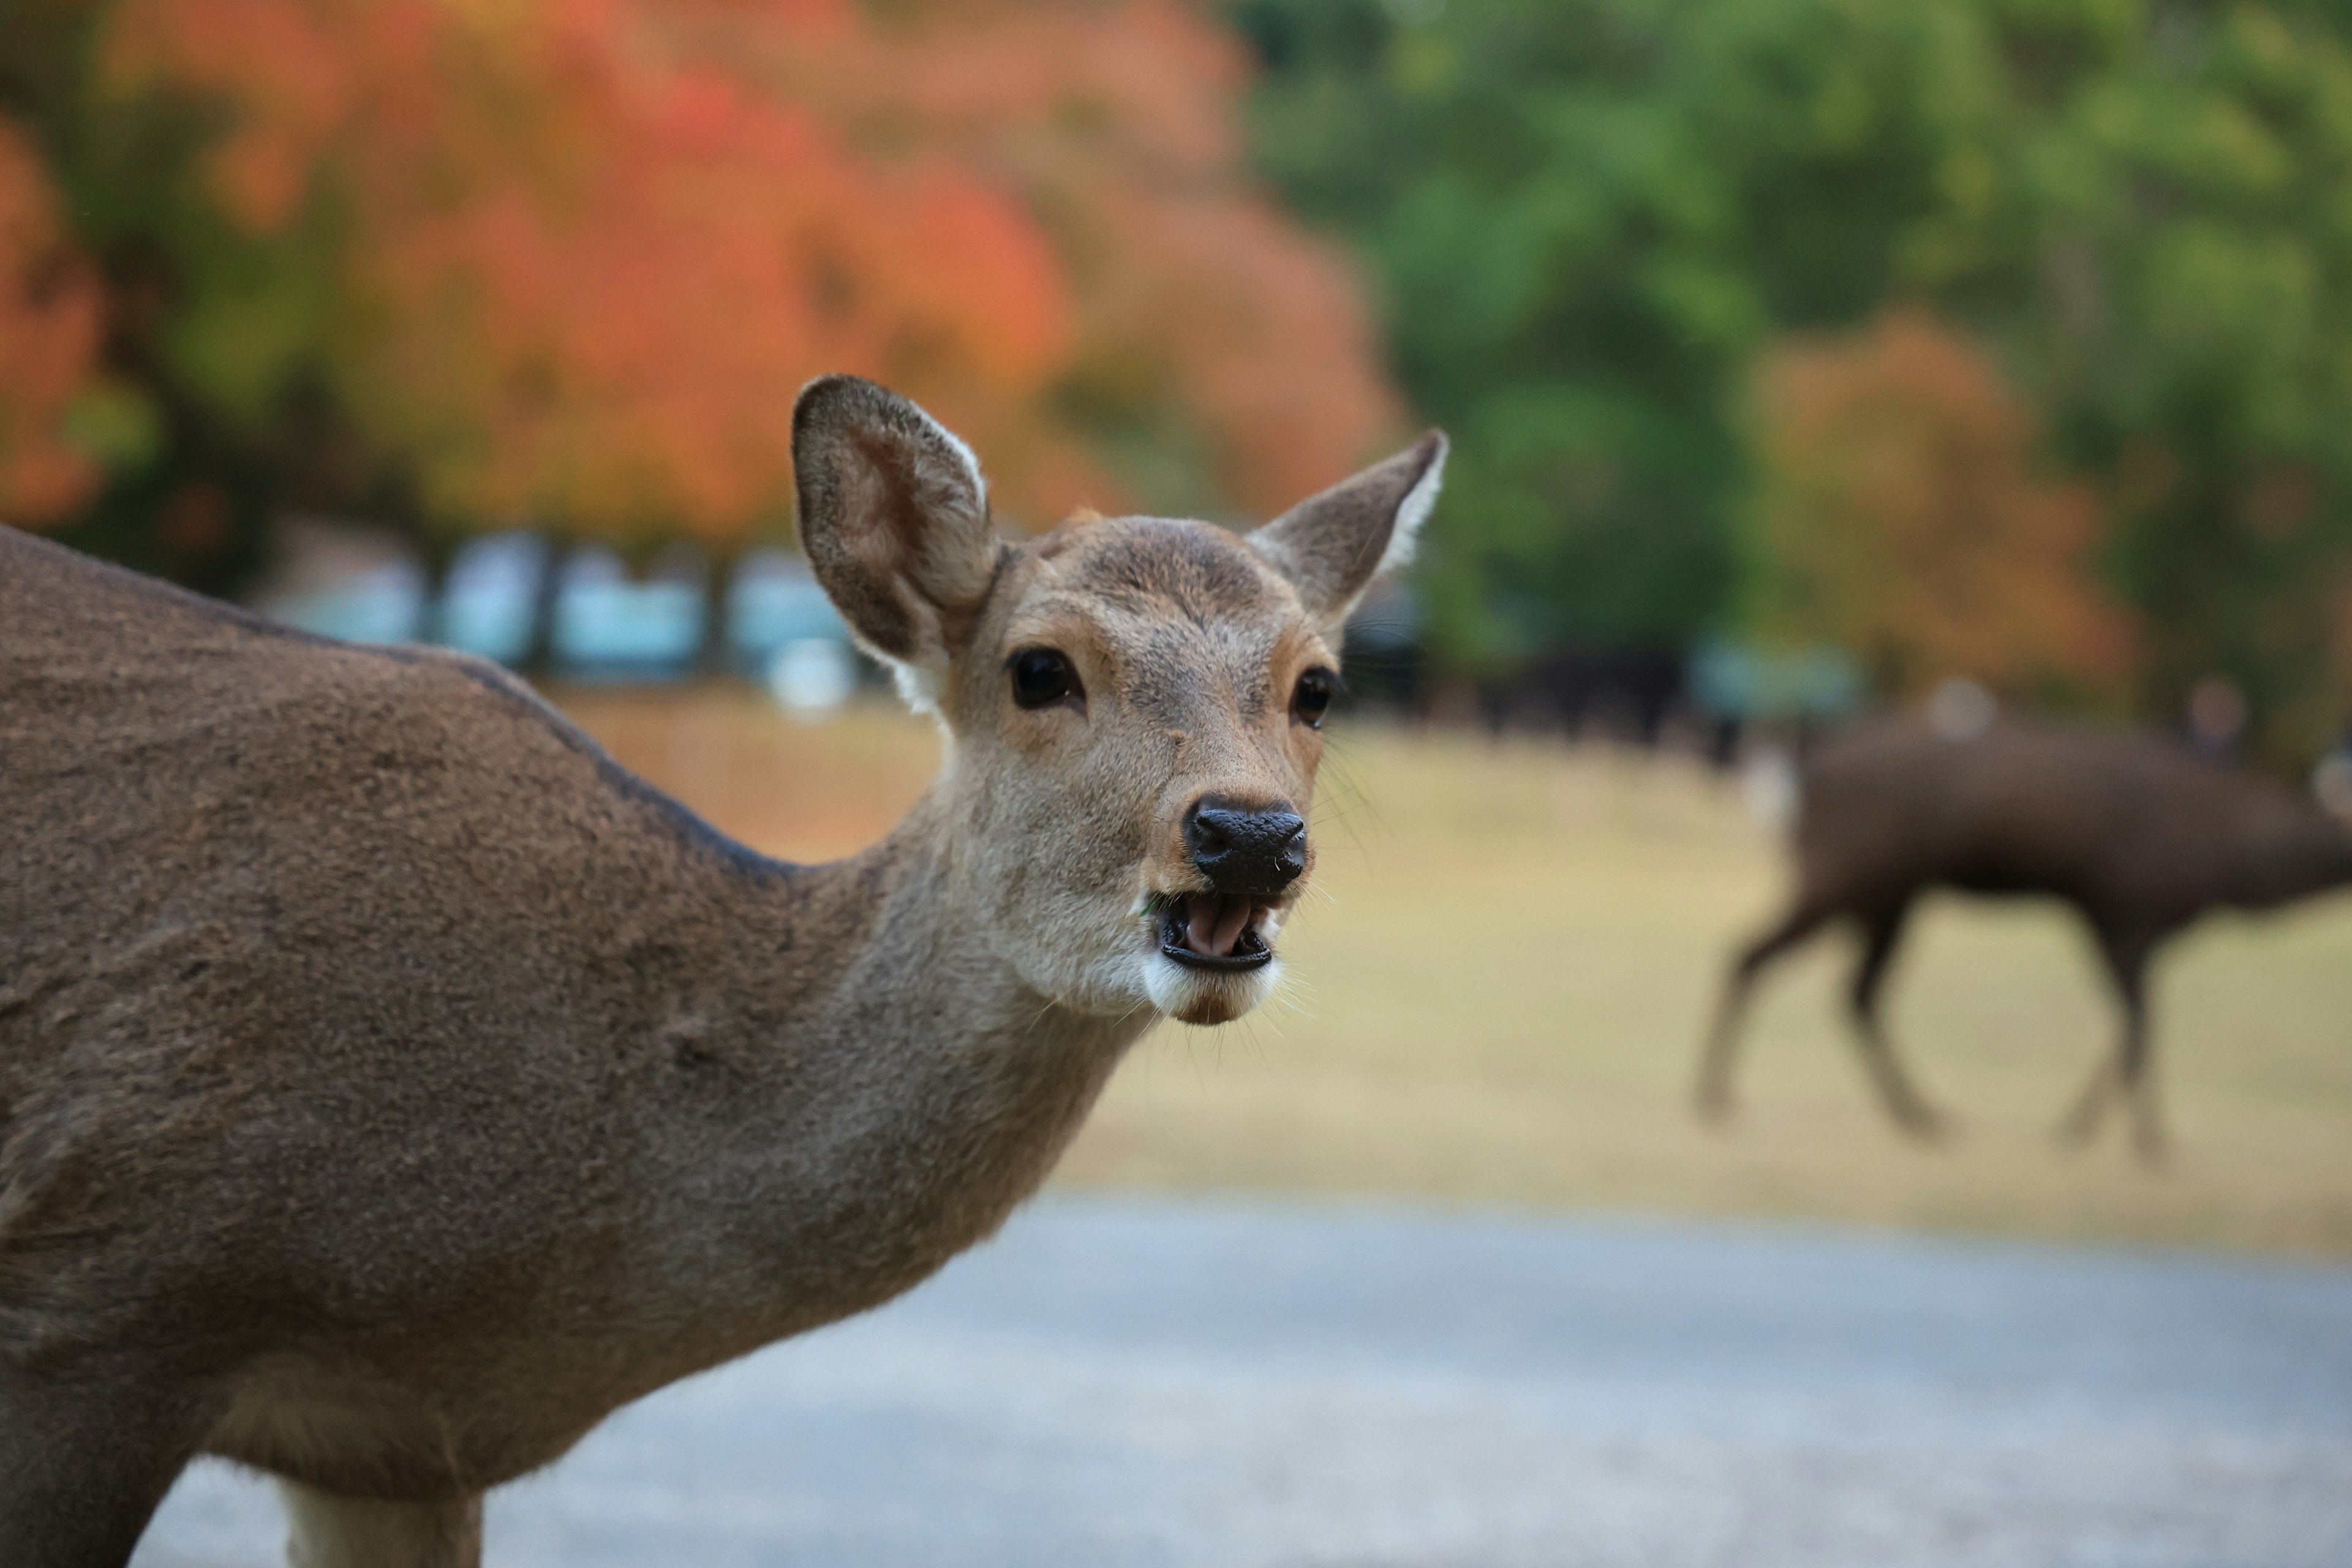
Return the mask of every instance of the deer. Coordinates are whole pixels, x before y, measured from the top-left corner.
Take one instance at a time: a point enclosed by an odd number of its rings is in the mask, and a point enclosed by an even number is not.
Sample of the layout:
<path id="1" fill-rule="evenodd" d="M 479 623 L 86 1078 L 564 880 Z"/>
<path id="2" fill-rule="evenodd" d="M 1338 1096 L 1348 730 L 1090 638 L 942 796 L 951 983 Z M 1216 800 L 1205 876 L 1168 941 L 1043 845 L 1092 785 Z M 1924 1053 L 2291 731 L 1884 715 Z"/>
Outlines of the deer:
<path id="1" fill-rule="evenodd" d="M 2120 1031 L 2059 1126 L 2063 1142 L 2080 1147 L 2095 1139 L 2112 1100 L 2129 1103 L 2134 1150 L 2144 1163 L 2160 1163 L 2168 1144 L 2149 1066 L 2148 964 L 2166 941 L 2215 910 L 2267 910 L 2352 882 L 2352 823 L 2266 776 L 2219 765 L 2159 735 L 1997 714 L 1979 691 L 1983 711 L 1885 718 L 1822 742 L 1803 765 L 1792 840 L 1797 875 L 1794 897 L 1780 918 L 1738 952 L 1726 978 L 1702 1055 L 1696 1098 L 1701 1118 L 1719 1123 L 1732 1111 L 1732 1075 L 1738 1032 L 1759 973 L 1835 921 L 1850 923 L 1862 938 L 1846 997 L 1862 1060 L 1880 1100 L 1898 1129 L 1927 1141 L 1942 1135 L 1950 1122 L 1914 1088 L 1891 1046 L 1877 1008 L 1888 968 L 1919 896 L 1935 888 L 1989 897 L 2042 896 L 2069 904 L 2087 926 L 2122 1014 Z"/>
<path id="2" fill-rule="evenodd" d="M 946 737 L 937 781 L 883 842 L 835 864 L 794 866 L 754 853 L 621 768 L 552 708 L 496 666 L 427 647 L 362 647 L 305 635 L 0 528 L 0 1562 L 17 1568 L 121 1565 L 178 1472 L 196 1456 L 220 1456 L 278 1481 L 296 1568 L 476 1568 L 485 1491 L 556 1460 L 610 1412 L 668 1383 L 888 1300 L 986 1237 L 1038 1188 L 1123 1054 L 1160 1018 L 1208 1026 L 1244 1016 L 1278 984 L 1277 935 L 1313 872 L 1308 813 L 1346 616 L 1377 575 L 1404 563 L 1438 493 L 1448 445 L 1439 431 L 1244 535 L 1187 519 L 1091 517 L 1019 542 L 999 535 L 975 454 L 919 405 L 863 379 L 832 375 L 801 392 L 792 424 L 799 529 L 812 568 L 859 640 Z"/>

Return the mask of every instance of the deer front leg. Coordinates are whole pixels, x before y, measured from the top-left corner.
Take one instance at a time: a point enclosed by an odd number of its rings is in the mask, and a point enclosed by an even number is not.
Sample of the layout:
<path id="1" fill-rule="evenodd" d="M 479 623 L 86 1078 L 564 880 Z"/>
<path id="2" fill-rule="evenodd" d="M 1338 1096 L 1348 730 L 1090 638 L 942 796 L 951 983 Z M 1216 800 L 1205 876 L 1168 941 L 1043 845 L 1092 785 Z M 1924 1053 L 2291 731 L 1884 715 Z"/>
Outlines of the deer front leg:
<path id="1" fill-rule="evenodd" d="M 2073 1149 L 2085 1146 L 2094 1139 L 2103 1120 L 2107 1102 L 2116 1085 L 2116 1056 L 2112 1053 L 2104 1055 L 2095 1066 L 2085 1086 L 2058 1126 L 2057 1136 L 2062 1144 Z"/>
<path id="2" fill-rule="evenodd" d="M 1923 1141 L 1935 1141 L 1948 1132 L 1949 1120 L 1921 1096 L 1902 1067 L 1884 1029 L 1878 1005 L 1888 967 L 1902 933 L 1910 907 L 1908 900 L 1873 912 L 1863 920 L 1864 949 L 1851 984 L 1849 1002 L 1860 1053 L 1875 1089 L 1892 1119 L 1906 1132 Z"/>
<path id="3" fill-rule="evenodd" d="M 2149 1033 L 2146 983 L 2147 963 L 2158 941 L 2155 935 L 2093 919 L 2093 926 L 2124 1016 L 2114 1051 L 2097 1066 L 2080 1100 L 2060 1126 L 2061 1141 L 2078 1147 L 2095 1136 L 2109 1100 L 2118 1093 L 2125 1096 L 2133 1115 L 2134 1146 L 2144 1163 L 2160 1163 L 2167 1147 L 2153 1083 L 2147 1074 Z"/>
<path id="4" fill-rule="evenodd" d="M 194 1403 L 173 1385 L 129 1373 L 43 1377 L 0 1361 L 0 1563 L 42 1568 L 121 1568 L 163 1497 L 194 1450 L 197 1427 Z"/>
<path id="5" fill-rule="evenodd" d="M 1763 968 L 1811 937 L 1826 919 L 1825 910 L 1802 900 L 1780 921 L 1744 949 L 1727 973 L 1703 1050 L 1695 1097 L 1696 1111 L 1703 1121 L 1718 1123 L 1727 1121 L 1733 1106 L 1732 1075 L 1738 1041 L 1751 993 Z"/>
<path id="6" fill-rule="evenodd" d="M 2148 1071 L 2149 1036 L 2145 1006 L 2134 1010 L 2116 1058 L 2116 1073 L 2122 1091 L 2126 1095 L 2132 1116 L 2133 1146 L 2136 1155 L 2145 1166 L 2163 1165 L 2169 1154 L 2169 1141 L 2166 1133 L 2154 1076 Z"/>
<path id="7" fill-rule="evenodd" d="M 290 1525 L 288 1558 L 292 1568 L 479 1568 L 482 1539 L 482 1507 L 479 1494 L 428 1502 L 388 1501 L 346 1497 L 283 1479 L 279 1483 Z"/>

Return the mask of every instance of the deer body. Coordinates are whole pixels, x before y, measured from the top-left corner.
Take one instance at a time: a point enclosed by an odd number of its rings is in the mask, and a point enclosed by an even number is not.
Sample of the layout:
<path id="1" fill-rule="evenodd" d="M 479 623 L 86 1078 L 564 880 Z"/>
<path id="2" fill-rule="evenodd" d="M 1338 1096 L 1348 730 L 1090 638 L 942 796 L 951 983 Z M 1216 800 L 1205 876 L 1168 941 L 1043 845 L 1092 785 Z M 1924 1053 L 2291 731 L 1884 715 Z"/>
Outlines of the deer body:
<path id="1" fill-rule="evenodd" d="M 1962 736 L 1907 719 L 1882 721 L 1825 745 L 1807 764 L 1794 841 L 1799 889 L 1783 918 L 1743 950 L 1731 969 L 1701 1069 L 1700 1107 L 1709 1116 L 1728 1110 L 1731 1058 L 1748 995 L 1762 968 L 1840 917 L 1853 922 L 1864 940 L 1849 997 L 1864 1061 L 1892 1116 L 1910 1131 L 1933 1134 L 1941 1122 L 1903 1074 L 1876 1016 L 1880 988 L 1908 916 L 1920 894 L 1937 887 L 1988 896 L 2053 896 L 2074 908 L 2091 930 L 2126 1015 L 2120 1037 L 2064 1124 L 2071 1138 L 2089 1138 L 2114 1091 L 2130 1099 L 2142 1155 L 2160 1153 L 2162 1129 L 2147 1076 L 2147 963 L 2164 941 L 2214 909 L 2265 910 L 2352 881 L 2352 827 L 2266 778 L 2222 770 L 2158 737 L 2010 719 Z"/>
<path id="2" fill-rule="evenodd" d="M 861 635 L 929 687 L 952 740 L 940 781 L 883 844 L 835 866 L 791 867 L 735 846 L 624 771 L 530 692 L 487 665 L 435 652 L 356 648 L 301 637 L 0 529 L 0 1562 L 38 1565 L 119 1563 L 184 1460 L 212 1451 L 288 1479 L 299 1564 L 471 1564 L 482 1490 L 555 1459 L 611 1410 L 670 1381 L 889 1299 L 992 1230 L 1041 1183 L 1125 1048 L 1163 1013 L 1217 1022 L 1255 1001 L 1266 973 L 1190 952 L 1181 910 L 1231 905 L 1184 850 L 1202 797 L 1278 787 L 1302 805 L 1313 766 L 1311 727 L 1249 708 L 1250 691 L 1323 659 L 1318 619 L 1362 589 L 1391 529 L 1341 600 L 1307 600 L 1265 561 L 1305 529 L 1245 546 L 1201 524 L 1090 524 L 1086 540 L 997 545 L 970 455 L 908 404 L 839 378 L 803 399 L 803 531 L 821 574 Z M 1048 627 L 1095 676 L 1079 708 L 1034 713 L 1007 701 L 1003 653 L 1056 611 L 1039 579 L 1126 544 L 1139 616 L 1192 681 L 1145 690 L 1151 650 L 1072 623 Z M 1224 663 L 1156 622 L 1186 607 L 1256 661 Z M 1384 524 L 1435 462 L 1435 447 L 1375 486 Z M 1272 935 L 1286 898 L 1243 899 L 1247 942 Z M 1080 580 L 1063 592 L 1099 619 L 1106 585 Z M 1300 643 L 1289 667 L 1265 664 L 1282 637 Z M 961 549 L 964 590 L 939 585 Z"/>

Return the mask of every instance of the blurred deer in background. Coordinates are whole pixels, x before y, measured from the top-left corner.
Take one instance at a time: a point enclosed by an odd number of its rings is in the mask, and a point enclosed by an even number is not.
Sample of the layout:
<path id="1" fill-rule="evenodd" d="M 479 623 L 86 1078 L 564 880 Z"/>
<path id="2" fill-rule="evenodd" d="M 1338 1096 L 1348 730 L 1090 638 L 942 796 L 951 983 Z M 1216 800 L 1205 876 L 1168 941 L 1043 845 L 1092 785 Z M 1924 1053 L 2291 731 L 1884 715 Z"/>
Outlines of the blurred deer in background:
<path id="1" fill-rule="evenodd" d="M 1446 447 L 1436 434 L 1243 539 L 1201 522 L 1135 518 L 1076 524 L 1018 545 L 998 540 L 972 454 L 916 406 L 863 381 L 831 377 L 803 392 L 793 430 L 803 539 L 815 572 L 855 630 L 949 737 L 939 782 L 885 843 L 840 864 L 793 867 L 737 846 L 638 780 L 495 667 L 431 650 L 364 648 L 303 637 L 0 528 L 0 790 L 9 823 L 0 887 L 0 1563 L 10 1568 L 111 1568 L 123 1563 L 173 1478 L 194 1454 L 221 1454 L 282 1478 L 299 1565 L 466 1568 L 478 1561 L 482 1491 L 557 1458 L 614 1407 L 678 1378 L 889 1299 L 992 1231 L 1039 1184 L 1124 1050 L 1160 1015 L 1211 1025 L 1245 1013 L 1275 984 L 1274 938 L 1312 866 L 1305 824 L 1343 619 L 1378 572 L 1402 560 L 1435 497 Z"/>
<path id="2" fill-rule="evenodd" d="M 2089 925 L 2124 1013 L 2121 1033 L 2061 1127 L 2066 1140 L 2083 1143 L 2095 1135 L 2112 1096 L 2130 1102 L 2137 1151 L 2147 1161 L 2161 1157 L 2165 1135 L 2148 1067 L 2147 966 L 2159 944 L 2213 909 L 2267 910 L 2352 881 L 2352 825 L 2271 779 L 2217 767 L 2162 738 L 1995 717 L 1985 698 L 1982 711 L 1884 721 L 1821 745 L 1804 766 L 1794 837 L 1799 885 L 1790 909 L 1733 963 L 1704 1054 L 1696 1095 L 1701 1115 L 1716 1121 L 1729 1113 L 1734 1051 L 1748 1000 L 1760 972 L 1839 917 L 1853 921 L 1864 942 L 1848 997 L 1863 1059 L 1888 1111 L 1906 1131 L 1932 1137 L 1945 1121 L 1915 1090 L 1891 1047 L 1877 1012 L 1882 984 L 1911 910 L 1923 891 L 1940 887 L 1982 895 L 2049 895 L 2071 904 Z"/>

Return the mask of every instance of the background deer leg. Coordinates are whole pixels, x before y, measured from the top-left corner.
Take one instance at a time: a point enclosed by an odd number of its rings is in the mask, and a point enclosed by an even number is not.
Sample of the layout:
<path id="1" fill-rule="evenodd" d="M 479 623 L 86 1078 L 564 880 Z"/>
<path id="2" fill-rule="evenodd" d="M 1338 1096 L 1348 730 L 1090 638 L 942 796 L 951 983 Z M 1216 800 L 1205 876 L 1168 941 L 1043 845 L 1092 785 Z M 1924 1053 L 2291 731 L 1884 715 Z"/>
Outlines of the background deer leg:
<path id="1" fill-rule="evenodd" d="M 0 1563 L 43 1568 L 121 1568 L 154 1510 L 194 1449 L 196 1426 L 192 1403 L 177 1389 L 131 1374 L 107 1378 L 38 1379 L 0 1361 Z"/>
<path id="2" fill-rule="evenodd" d="M 1888 965 L 1899 941 L 1911 906 L 1908 899 L 1863 917 L 1864 949 L 1851 983 L 1850 1005 L 1862 1059 L 1884 1104 L 1899 1127 L 1917 1137 L 1933 1138 L 1946 1130 L 1947 1119 L 1916 1092 L 1893 1050 L 1879 1016 L 1878 1003 Z"/>
<path id="3" fill-rule="evenodd" d="M 2154 942 L 2142 937 L 2123 942 L 2108 956 L 2126 1017 L 2116 1057 L 2116 1078 L 2131 1110 L 2134 1150 L 2144 1164 L 2160 1163 L 2169 1151 L 2156 1082 L 2148 1069 L 2151 1043 L 2146 996 L 2146 968 Z"/>
<path id="4" fill-rule="evenodd" d="M 358 1499 L 330 1493 L 281 1479 L 279 1485 L 291 1527 L 288 1555 L 292 1568 L 479 1568 L 482 1542 L 482 1506 L 478 1494 L 439 1501 L 408 1502 Z"/>
<path id="5" fill-rule="evenodd" d="M 2098 1063 L 2080 1097 L 2059 1127 L 2061 1140 L 2079 1147 L 2095 1136 L 2110 1098 L 2119 1091 L 2129 1102 L 2134 1119 L 2135 1143 L 2142 1158 L 2152 1163 L 2162 1158 L 2166 1142 L 2152 1082 L 2147 1077 L 2148 1034 L 2145 985 L 2147 963 L 2155 942 L 2145 934 L 2095 923 L 2095 931 L 2124 1016 L 2114 1049 Z"/>
<path id="6" fill-rule="evenodd" d="M 2110 1050 L 2102 1054 L 2079 1096 L 2061 1121 L 2057 1131 L 2061 1142 L 2072 1147 L 2084 1147 L 2094 1138 L 2103 1120 L 2107 1100 L 2116 1085 L 2118 1050 Z"/>
<path id="7" fill-rule="evenodd" d="M 2144 1012 L 2135 1011 L 2129 1028 L 2126 1046 L 2120 1067 L 2133 1117 L 2133 1142 L 2136 1154 L 2144 1164 L 2154 1166 L 2166 1163 L 2170 1148 L 2156 1079 L 2147 1069 L 2150 1043 Z"/>
<path id="8" fill-rule="evenodd" d="M 1696 1100 L 1701 1119 L 1718 1122 L 1727 1116 L 1732 1107 L 1732 1070 L 1738 1038 L 1751 990 L 1763 968 L 1811 937 L 1825 919 L 1827 911 L 1802 901 L 1774 926 L 1745 949 L 1728 972 L 1703 1054 Z"/>

